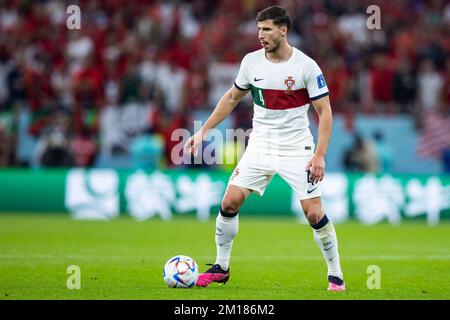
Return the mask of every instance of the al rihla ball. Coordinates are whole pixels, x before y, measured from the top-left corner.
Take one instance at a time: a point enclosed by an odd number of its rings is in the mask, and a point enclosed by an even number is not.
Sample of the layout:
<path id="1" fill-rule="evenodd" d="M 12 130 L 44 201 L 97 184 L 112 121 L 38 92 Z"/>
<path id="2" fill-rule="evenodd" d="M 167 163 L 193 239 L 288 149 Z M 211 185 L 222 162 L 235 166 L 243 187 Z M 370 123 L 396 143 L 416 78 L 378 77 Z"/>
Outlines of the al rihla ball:
<path id="1" fill-rule="evenodd" d="M 176 255 L 168 260 L 165 265 L 163 269 L 163 276 L 164 280 L 168 287 L 173 288 L 190 288 L 194 287 L 199 276 L 197 263 L 191 257 L 184 255 Z"/>

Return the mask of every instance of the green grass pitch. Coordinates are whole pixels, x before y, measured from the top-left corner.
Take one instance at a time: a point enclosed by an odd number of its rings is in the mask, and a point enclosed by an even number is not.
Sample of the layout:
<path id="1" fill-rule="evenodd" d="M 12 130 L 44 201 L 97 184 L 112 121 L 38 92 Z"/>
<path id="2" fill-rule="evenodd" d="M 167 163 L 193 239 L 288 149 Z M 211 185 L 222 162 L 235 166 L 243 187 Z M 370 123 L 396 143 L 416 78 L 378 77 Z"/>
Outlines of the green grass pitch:
<path id="1" fill-rule="evenodd" d="M 205 264 L 214 262 L 215 255 L 214 232 L 215 219 L 203 223 L 187 217 L 178 217 L 168 223 L 157 219 L 138 223 L 125 216 L 113 221 L 73 221 L 66 215 L 0 214 L 0 299 L 147 299 L 156 300 L 213 299 L 217 300 L 240 299 L 409 299 L 450 299 L 450 224 L 444 223 L 437 227 L 428 227 L 422 222 L 412 222 L 398 226 L 387 225 L 365 226 L 355 223 L 336 225 L 340 248 L 341 260 L 347 286 L 347 292 L 327 292 L 326 266 L 315 243 L 309 226 L 299 224 L 292 218 L 254 218 L 241 216 L 239 233 L 235 241 L 232 255 L 230 280 L 226 285 L 212 284 L 209 288 L 171 289 L 166 287 L 162 278 L 162 268 L 167 259 L 177 254 L 189 255 L 197 261 L 202 272 L 206 268 Z M 65 286 L 68 276 L 66 272 L 69 265 L 78 265 L 81 271 L 81 290 L 70 290 Z M 381 271 L 381 289 L 367 289 L 367 268 L 371 265 L 377 265 Z"/>

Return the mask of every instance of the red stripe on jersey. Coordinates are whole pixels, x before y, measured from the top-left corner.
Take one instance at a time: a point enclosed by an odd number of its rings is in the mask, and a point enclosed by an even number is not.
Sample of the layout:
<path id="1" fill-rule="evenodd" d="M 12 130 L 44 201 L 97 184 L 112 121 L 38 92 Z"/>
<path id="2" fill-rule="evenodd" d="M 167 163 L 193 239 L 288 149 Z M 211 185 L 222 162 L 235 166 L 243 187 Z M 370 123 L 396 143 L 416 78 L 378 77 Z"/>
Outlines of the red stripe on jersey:
<path id="1" fill-rule="evenodd" d="M 278 110 L 284 110 L 303 106 L 304 105 L 310 103 L 310 98 L 307 91 L 304 87 L 303 89 L 293 90 L 290 91 L 284 90 L 264 89 L 264 93 L 265 105 L 267 109 Z"/>

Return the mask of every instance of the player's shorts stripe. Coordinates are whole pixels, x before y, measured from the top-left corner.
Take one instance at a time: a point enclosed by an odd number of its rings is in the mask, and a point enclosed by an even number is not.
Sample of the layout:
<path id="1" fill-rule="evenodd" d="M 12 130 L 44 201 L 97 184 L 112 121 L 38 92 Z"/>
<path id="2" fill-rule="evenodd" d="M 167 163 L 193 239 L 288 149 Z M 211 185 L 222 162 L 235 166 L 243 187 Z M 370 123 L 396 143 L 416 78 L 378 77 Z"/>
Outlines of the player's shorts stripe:
<path id="1" fill-rule="evenodd" d="M 325 93 L 315 97 L 310 98 L 311 102 L 312 101 L 319 99 L 328 95 L 329 95 L 329 92 L 327 92 Z"/>
<path id="2" fill-rule="evenodd" d="M 251 91 L 253 98 L 255 104 L 262 107 L 269 109 L 276 110 L 283 110 L 300 107 L 311 102 L 307 91 L 305 88 L 301 89 L 288 91 L 286 90 L 264 89 L 251 86 Z"/>

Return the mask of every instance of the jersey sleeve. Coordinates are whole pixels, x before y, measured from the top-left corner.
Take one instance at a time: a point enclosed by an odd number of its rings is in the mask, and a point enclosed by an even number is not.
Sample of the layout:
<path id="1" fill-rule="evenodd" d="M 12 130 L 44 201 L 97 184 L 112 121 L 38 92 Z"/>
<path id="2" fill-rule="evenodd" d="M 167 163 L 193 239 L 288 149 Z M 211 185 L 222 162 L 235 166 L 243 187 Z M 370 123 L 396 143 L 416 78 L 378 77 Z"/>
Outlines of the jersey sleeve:
<path id="1" fill-rule="evenodd" d="M 237 77 L 234 83 L 235 87 L 241 91 L 245 91 L 250 89 L 250 84 L 248 70 L 248 56 L 245 56 L 242 61 L 240 67 Z"/>
<path id="2" fill-rule="evenodd" d="M 312 61 L 309 65 L 304 75 L 305 86 L 308 92 L 311 101 L 313 101 L 323 97 L 329 95 L 329 91 L 324 77 L 322 72 L 320 68 L 316 62 Z"/>

